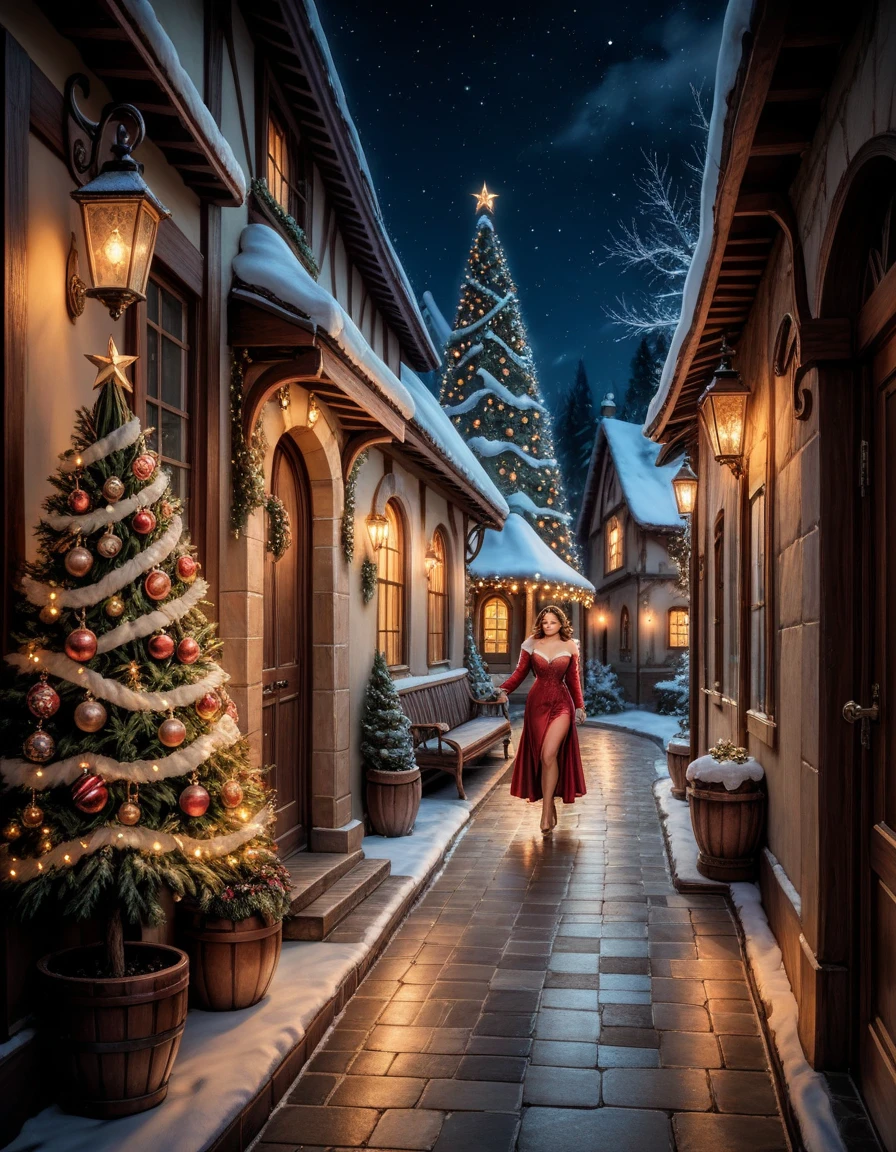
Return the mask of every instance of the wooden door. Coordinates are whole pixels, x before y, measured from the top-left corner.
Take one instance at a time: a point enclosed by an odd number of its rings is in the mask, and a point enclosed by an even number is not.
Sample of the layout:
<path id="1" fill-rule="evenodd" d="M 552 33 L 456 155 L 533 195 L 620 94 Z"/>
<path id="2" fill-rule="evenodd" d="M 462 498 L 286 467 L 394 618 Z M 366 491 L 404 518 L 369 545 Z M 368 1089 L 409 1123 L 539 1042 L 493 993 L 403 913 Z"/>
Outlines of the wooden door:
<path id="1" fill-rule="evenodd" d="M 272 473 L 272 492 L 284 503 L 290 519 L 292 543 L 278 563 L 266 552 L 264 585 L 263 756 L 265 765 L 273 765 L 270 782 L 276 790 L 276 837 L 282 853 L 307 845 L 309 827 L 310 765 L 310 656 L 311 608 L 310 579 L 311 527 L 308 485 L 300 453 L 289 437 L 283 436 L 275 449 Z"/>
<path id="2" fill-rule="evenodd" d="M 887 1152 L 896 1152 L 896 529 L 896 337 L 892 337 L 875 354 L 871 375 L 871 449 L 873 454 L 872 501 L 867 558 L 871 565 L 873 611 L 865 616 L 872 626 L 866 636 L 865 674 L 872 680 L 863 690 L 871 697 L 858 702 L 867 707 L 879 695 L 879 720 L 868 726 L 863 774 L 860 953 L 860 1017 L 859 1060 L 863 1093 Z"/>

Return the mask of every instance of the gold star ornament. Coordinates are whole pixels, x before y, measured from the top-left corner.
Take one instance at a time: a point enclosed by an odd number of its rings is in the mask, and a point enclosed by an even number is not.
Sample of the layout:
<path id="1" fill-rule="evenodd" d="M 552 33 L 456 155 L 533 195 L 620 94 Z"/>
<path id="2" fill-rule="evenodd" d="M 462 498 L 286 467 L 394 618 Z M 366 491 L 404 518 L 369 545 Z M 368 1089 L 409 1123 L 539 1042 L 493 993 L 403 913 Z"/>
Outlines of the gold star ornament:
<path id="1" fill-rule="evenodd" d="M 108 356 L 85 354 L 86 358 L 97 368 L 97 374 L 94 384 L 94 390 L 110 379 L 128 392 L 133 392 L 133 388 L 125 373 L 125 369 L 136 361 L 139 357 L 132 355 L 120 355 L 112 337 L 110 337 L 108 345 Z"/>
<path id="2" fill-rule="evenodd" d="M 489 192 L 485 181 L 480 192 L 471 194 L 477 201 L 476 208 L 477 212 L 483 208 L 490 212 L 494 213 L 494 202 L 499 194 Z"/>

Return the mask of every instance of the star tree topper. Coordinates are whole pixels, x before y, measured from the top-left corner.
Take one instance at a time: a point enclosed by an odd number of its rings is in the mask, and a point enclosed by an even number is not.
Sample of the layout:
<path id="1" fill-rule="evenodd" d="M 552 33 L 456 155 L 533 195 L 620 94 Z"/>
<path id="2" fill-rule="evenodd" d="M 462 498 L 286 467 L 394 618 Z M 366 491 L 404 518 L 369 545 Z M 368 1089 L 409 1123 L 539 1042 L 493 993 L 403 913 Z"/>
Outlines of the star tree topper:
<path id="1" fill-rule="evenodd" d="M 126 391 L 133 392 L 132 385 L 125 374 L 124 370 L 139 358 L 134 355 L 130 356 L 119 354 L 113 338 L 109 336 L 108 356 L 85 354 L 86 358 L 97 367 L 97 375 L 93 387 L 96 389 L 111 379 Z"/>
<path id="2" fill-rule="evenodd" d="M 484 208 L 490 212 L 494 213 L 494 202 L 499 194 L 488 192 L 487 185 L 484 181 L 481 192 L 470 194 L 477 199 L 476 212 Z"/>

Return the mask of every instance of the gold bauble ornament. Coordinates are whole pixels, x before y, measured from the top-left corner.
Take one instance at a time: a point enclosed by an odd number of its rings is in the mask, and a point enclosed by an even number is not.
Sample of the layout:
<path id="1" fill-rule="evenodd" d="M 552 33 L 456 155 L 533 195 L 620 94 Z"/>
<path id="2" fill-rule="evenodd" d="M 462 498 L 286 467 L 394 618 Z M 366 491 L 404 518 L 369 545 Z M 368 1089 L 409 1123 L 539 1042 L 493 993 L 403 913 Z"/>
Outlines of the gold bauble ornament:
<path id="1" fill-rule="evenodd" d="M 125 801 L 120 806 L 117 812 L 117 818 L 120 823 L 127 826 L 132 826 L 137 824 L 141 817 L 141 810 L 139 806 L 131 801 Z"/>
<path id="2" fill-rule="evenodd" d="M 105 614 L 112 619 L 116 619 L 123 615 L 126 605 L 121 597 L 116 595 L 111 597 L 105 602 L 104 607 Z"/>
<path id="3" fill-rule="evenodd" d="M 25 808 L 22 813 L 22 822 L 26 827 L 31 828 L 39 826 L 43 823 L 44 815 L 43 810 L 35 803 L 33 802 Z"/>

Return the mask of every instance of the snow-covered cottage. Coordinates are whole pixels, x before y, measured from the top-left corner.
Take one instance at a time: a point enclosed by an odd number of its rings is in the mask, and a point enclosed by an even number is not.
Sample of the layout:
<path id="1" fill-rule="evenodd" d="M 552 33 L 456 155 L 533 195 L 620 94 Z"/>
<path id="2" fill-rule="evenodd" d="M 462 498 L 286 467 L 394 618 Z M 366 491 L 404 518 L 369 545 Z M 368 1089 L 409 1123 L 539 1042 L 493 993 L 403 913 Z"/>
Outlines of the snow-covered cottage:
<path id="1" fill-rule="evenodd" d="M 767 847 L 760 856 L 761 897 L 798 1006 L 798 1038 L 812 1067 L 852 1073 L 887 1152 L 896 1149 L 896 655 L 894 494 L 896 482 L 896 15 L 892 1 L 814 6 L 731 0 L 725 18 L 702 191 L 700 237 L 684 291 L 684 307 L 644 430 L 662 446 L 661 463 L 688 449 L 700 482 L 692 528 L 691 753 L 701 754 L 721 736 L 744 746 L 764 765 L 768 792 Z M 831 1146 L 837 1118 L 792 1043 L 785 1060 L 799 1077 L 799 1094 L 815 1092 L 811 1144 Z M 724 331 L 736 351 L 733 369 L 717 373 Z M 728 404 L 727 442 L 718 442 L 711 413 Z"/>
<path id="2" fill-rule="evenodd" d="M 273 766 L 279 847 L 293 869 L 296 915 L 340 881 L 339 897 L 311 933 L 326 931 L 388 876 L 387 865 L 363 860 L 365 800 L 358 732 L 367 679 L 377 648 L 406 685 L 423 676 L 463 677 L 465 561 L 473 531 L 500 529 L 508 505 L 417 374 L 433 371 L 441 360 L 387 233 L 366 161 L 312 0 L 211 3 L 206 0 L 92 0 L 46 3 L 1 5 L 4 194 L 0 208 L 4 254 L 2 412 L 2 642 L 10 651 L 10 601 L 5 594 L 20 563 L 36 552 L 31 532 L 59 453 L 68 447 L 75 409 L 91 402 L 93 375 L 83 356 L 105 350 L 111 332 L 120 351 L 136 354 L 133 403 L 143 424 L 160 428 L 159 452 L 183 499 L 224 644 L 223 665 L 256 764 Z M 146 138 L 136 153 L 149 188 L 172 212 L 159 226 L 146 294 L 116 318 L 77 289 L 87 265 L 87 243 L 72 192 L 87 179 L 89 121 L 112 101 L 131 102 L 145 118 Z M 290 1031 L 254 1061 L 230 1060 L 187 1121 L 149 1143 L 177 1147 L 246 1147 L 278 1097 L 270 1083 L 289 1084 L 337 1011 L 330 1000 L 327 1020 L 287 1013 Z M 5 921 L 1 927 L 0 1056 L 4 1088 L 0 1143 L 5 1145 L 25 1115 L 43 1104 L 46 1084 L 28 1017 L 33 1009 L 32 960 L 62 941 L 54 924 L 26 933 Z M 235 539 L 229 517 L 248 489 L 232 484 L 233 446 L 256 435 L 264 491 L 278 496 L 290 514 L 292 542 L 278 564 L 266 548 L 271 526 L 258 508 Z M 65 98 L 68 78 L 82 72 L 90 84 L 73 86 L 86 118 L 75 120 Z M 354 959 L 340 970 L 340 996 L 357 975 Z M 97 152 L 106 161 L 111 129 Z"/>
<path id="3" fill-rule="evenodd" d="M 683 526 L 670 483 L 681 461 L 655 467 L 660 448 L 644 435 L 640 426 L 614 418 L 614 405 L 605 400 L 586 479 L 577 529 L 586 570 L 596 590 L 594 603 L 586 612 L 583 645 L 584 656 L 612 666 L 629 701 L 649 707 L 655 703 L 653 685 L 670 677 L 670 668 L 689 644 L 689 604 L 679 585 L 679 570 L 669 551 L 670 540 L 681 533 Z"/>

